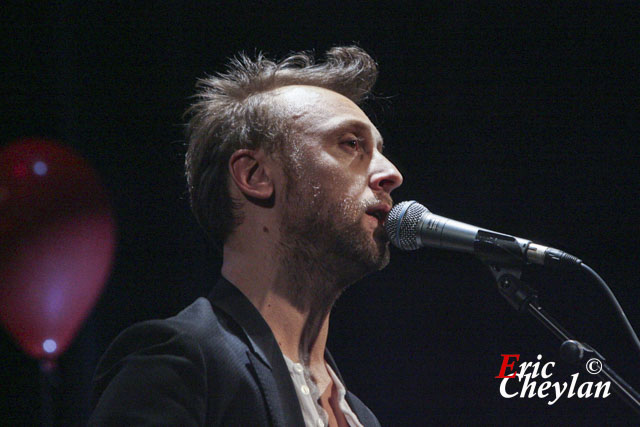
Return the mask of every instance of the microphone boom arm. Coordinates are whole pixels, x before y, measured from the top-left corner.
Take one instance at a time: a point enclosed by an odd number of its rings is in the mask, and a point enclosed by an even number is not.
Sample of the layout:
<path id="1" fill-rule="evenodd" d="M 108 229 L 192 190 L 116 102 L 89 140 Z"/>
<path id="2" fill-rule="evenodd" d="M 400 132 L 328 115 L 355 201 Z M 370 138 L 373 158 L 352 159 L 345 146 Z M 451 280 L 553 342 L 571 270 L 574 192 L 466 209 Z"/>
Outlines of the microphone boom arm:
<path id="1" fill-rule="evenodd" d="M 640 415 L 640 394 L 615 372 L 606 362 L 603 356 L 590 346 L 577 340 L 540 306 L 538 302 L 537 293 L 520 279 L 521 275 L 521 268 L 513 266 L 504 267 L 492 263 L 488 265 L 496 281 L 500 293 L 518 312 L 527 312 L 531 315 L 561 341 L 560 354 L 565 361 L 576 365 L 585 360 L 596 358 L 602 362 L 602 371 L 596 375 L 602 380 L 611 382 L 614 393 Z"/>

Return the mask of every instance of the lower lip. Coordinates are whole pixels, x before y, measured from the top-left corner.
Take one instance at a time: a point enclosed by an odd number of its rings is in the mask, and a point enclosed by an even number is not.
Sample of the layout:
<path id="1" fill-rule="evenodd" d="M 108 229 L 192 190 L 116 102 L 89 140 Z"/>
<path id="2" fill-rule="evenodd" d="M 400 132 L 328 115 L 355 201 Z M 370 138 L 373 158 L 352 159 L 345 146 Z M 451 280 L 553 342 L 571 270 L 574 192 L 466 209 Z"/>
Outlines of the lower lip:
<path id="1" fill-rule="evenodd" d="M 368 214 L 367 213 L 367 217 L 374 221 L 376 225 L 380 224 L 381 225 L 382 223 L 378 218 L 372 215 Z"/>

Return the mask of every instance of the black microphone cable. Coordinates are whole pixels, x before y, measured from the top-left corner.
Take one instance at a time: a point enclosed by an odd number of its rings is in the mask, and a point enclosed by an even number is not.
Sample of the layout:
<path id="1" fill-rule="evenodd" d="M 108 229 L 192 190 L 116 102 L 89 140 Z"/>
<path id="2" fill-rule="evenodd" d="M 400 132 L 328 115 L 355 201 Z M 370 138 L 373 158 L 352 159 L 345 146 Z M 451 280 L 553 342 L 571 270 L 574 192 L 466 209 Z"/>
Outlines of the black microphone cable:
<path id="1" fill-rule="evenodd" d="M 559 250 L 536 244 L 527 240 L 482 229 L 432 214 L 427 208 L 414 201 L 396 204 L 389 214 L 385 223 L 385 229 L 392 244 L 402 250 L 414 250 L 424 246 L 474 253 L 481 258 L 494 257 L 497 262 L 503 256 L 510 259 L 519 259 L 524 262 L 560 267 L 570 270 L 578 269 L 587 273 L 603 290 L 640 355 L 640 340 L 613 292 L 601 276 L 578 258 Z M 501 249 L 483 254 L 480 246 L 484 249 L 490 248 Z"/>

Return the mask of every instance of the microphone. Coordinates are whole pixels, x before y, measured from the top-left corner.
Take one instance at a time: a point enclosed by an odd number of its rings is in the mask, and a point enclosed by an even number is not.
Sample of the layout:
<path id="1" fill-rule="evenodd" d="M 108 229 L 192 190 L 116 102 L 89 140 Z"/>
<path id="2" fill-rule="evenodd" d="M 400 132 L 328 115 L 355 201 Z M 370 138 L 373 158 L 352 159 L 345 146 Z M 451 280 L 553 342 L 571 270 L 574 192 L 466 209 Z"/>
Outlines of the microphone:
<path id="1" fill-rule="evenodd" d="M 582 261 L 576 257 L 557 249 L 541 245 L 528 240 L 484 229 L 434 214 L 421 204 L 415 201 L 404 201 L 394 206 L 389 213 L 384 225 L 385 229 L 392 244 L 402 250 L 415 250 L 421 247 L 429 247 L 471 253 L 490 264 L 507 265 L 521 262 L 575 269 L 580 267 Z"/>

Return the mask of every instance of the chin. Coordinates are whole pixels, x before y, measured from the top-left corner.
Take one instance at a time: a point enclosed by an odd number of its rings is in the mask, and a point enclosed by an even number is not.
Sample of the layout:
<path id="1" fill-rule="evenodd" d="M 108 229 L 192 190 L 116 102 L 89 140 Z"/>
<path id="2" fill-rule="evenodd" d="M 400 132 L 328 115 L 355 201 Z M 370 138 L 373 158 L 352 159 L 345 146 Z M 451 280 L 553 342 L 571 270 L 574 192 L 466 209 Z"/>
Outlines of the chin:
<path id="1" fill-rule="evenodd" d="M 390 253 L 389 242 L 385 233 L 384 230 L 377 229 L 369 246 L 370 249 L 368 254 L 366 263 L 368 266 L 368 272 L 379 271 L 386 267 L 390 261 Z"/>
<path id="2" fill-rule="evenodd" d="M 383 247 L 382 252 L 379 257 L 378 259 L 377 268 L 378 271 L 383 269 L 389 264 L 390 260 L 390 251 L 388 243 L 385 243 Z"/>

